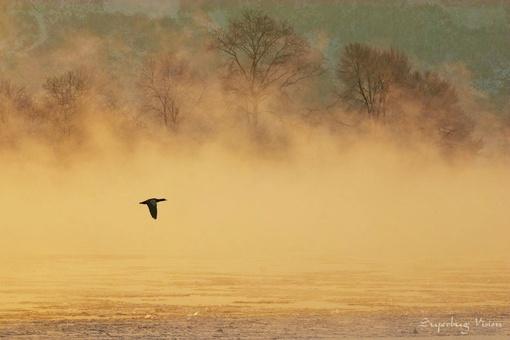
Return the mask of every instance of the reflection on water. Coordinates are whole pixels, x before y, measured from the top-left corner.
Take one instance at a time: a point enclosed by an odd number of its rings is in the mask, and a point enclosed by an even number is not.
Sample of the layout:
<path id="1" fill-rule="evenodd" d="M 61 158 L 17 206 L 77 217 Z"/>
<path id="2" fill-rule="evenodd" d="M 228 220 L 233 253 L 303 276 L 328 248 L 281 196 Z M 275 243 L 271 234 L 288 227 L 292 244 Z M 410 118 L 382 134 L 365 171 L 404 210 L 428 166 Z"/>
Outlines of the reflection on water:
<path id="1" fill-rule="evenodd" d="M 4 320 L 47 318 L 86 318 L 109 317 L 120 318 L 141 315 L 147 316 L 177 313 L 221 310 L 236 313 L 286 312 L 300 310 L 319 310 L 335 313 L 370 312 L 410 313 L 423 310 L 448 312 L 457 311 L 477 311 L 502 308 L 510 305 L 510 271 L 507 263 L 489 263 L 467 266 L 438 267 L 419 265 L 396 268 L 386 265 L 349 260 L 332 263 L 316 261 L 294 263 L 229 261 L 200 261 L 129 256 L 44 256 L 10 259 L 2 258 L 0 276 L 0 318 Z"/>

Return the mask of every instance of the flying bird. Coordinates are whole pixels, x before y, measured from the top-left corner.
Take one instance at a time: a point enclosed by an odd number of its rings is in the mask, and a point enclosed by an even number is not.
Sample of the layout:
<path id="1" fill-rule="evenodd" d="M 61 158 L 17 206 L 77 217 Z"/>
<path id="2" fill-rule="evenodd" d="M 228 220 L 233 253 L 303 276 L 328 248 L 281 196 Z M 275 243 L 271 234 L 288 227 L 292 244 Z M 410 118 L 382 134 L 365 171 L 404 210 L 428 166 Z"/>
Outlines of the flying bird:
<path id="1" fill-rule="evenodd" d="M 157 203 L 162 201 L 166 201 L 166 199 L 164 198 L 158 199 L 160 198 L 151 198 L 144 201 L 138 203 L 141 204 L 145 204 L 148 206 L 150 213 L 153 218 L 153 219 L 157 219 Z"/>

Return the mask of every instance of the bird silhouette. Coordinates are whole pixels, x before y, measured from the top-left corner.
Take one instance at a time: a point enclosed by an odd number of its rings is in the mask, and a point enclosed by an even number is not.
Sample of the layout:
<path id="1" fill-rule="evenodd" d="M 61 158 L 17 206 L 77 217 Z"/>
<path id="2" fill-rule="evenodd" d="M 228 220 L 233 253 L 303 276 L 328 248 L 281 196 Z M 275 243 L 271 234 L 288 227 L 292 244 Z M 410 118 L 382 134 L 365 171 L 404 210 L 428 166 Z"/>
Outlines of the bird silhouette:
<path id="1" fill-rule="evenodd" d="M 145 204 L 148 206 L 150 213 L 153 218 L 153 219 L 157 219 L 157 203 L 162 201 L 166 201 L 166 199 L 164 198 L 158 199 L 160 198 L 151 198 L 144 201 L 138 203 L 141 204 Z"/>

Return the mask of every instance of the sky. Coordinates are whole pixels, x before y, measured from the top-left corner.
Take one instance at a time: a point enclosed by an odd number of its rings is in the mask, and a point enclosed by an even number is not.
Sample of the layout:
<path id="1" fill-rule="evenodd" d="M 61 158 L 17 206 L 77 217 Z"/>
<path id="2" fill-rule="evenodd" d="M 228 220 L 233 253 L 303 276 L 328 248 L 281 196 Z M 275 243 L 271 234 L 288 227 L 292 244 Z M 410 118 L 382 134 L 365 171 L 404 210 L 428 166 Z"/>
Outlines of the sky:
<path id="1" fill-rule="evenodd" d="M 420 67 L 438 69 L 447 65 L 462 65 L 466 67 L 476 88 L 486 93 L 492 98 L 502 99 L 510 90 L 510 3 L 502 1 L 319 1 L 312 2 L 304 1 L 162 1 L 105 0 L 107 1 L 71 1 L 37 2 L 38 12 L 34 11 L 27 1 L 5 3 L 7 16 L 16 16 L 23 24 L 17 31 L 0 35 L 0 46 L 7 46 L 16 36 L 17 42 L 12 44 L 25 46 L 14 49 L 37 53 L 37 49 L 51 48 L 63 34 L 48 34 L 48 30 L 59 29 L 58 24 L 49 29 L 47 25 L 62 23 L 73 26 L 69 21 L 73 18 L 75 27 L 88 28 L 106 36 L 125 33 L 134 17 L 146 16 L 179 25 L 192 22 L 196 26 L 215 24 L 224 25 L 227 18 L 247 7 L 260 8 L 273 16 L 285 19 L 312 42 L 321 46 L 330 66 L 335 66 L 339 49 L 351 42 L 363 42 L 386 47 L 391 46 L 405 51 Z M 126 42 L 141 55 L 151 45 L 132 39 Z M 159 23 L 161 30 L 172 30 L 172 26 L 162 27 Z M 119 23 L 113 26 L 110 19 Z"/>

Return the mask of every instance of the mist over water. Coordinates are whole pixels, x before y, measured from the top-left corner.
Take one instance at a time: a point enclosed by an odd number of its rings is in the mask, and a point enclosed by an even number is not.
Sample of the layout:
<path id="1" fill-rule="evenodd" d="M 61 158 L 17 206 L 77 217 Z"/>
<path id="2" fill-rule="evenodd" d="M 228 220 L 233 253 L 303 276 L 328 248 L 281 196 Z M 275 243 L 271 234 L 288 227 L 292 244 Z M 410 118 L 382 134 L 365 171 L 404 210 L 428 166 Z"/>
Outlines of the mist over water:
<path id="1" fill-rule="evenodd" d="M 493 259 L 507 259 L 506 242 L 508 235 L 505 200 L 510 184 L 505 164 L 485 161 L 449 164 L 438 157 L 382 144 L 368 143 L 343 149 L 329 139 L 311 140 L 297 145 L 282 157 L 261 158 L 219 146 L 191 147 L 186 151 L 171 152 L 157 145 L 145 144 L 126 154 L 106 144 L 101 145 L 100 156 L 71 156 L 71 160 L 59 164 L 35 150 L 36 159 L 23 157 L 17 152 L 3 168 L 1 204 L 3 208 L 1 249 L 3 254 L 118 254 L 159 255 L 208 259 L 212 257 L 246 259 L 263 258 L 268 261 L 302 258 L 340 259 L 349 257 L 408 262 L 414 259 L 429 258 L 447 262 Z M 140 200 L 152 197 L 165 197 L 169 200 L 160 204 L 158 221 L 151 219 L 145 206 L 137 205 Z"/>

